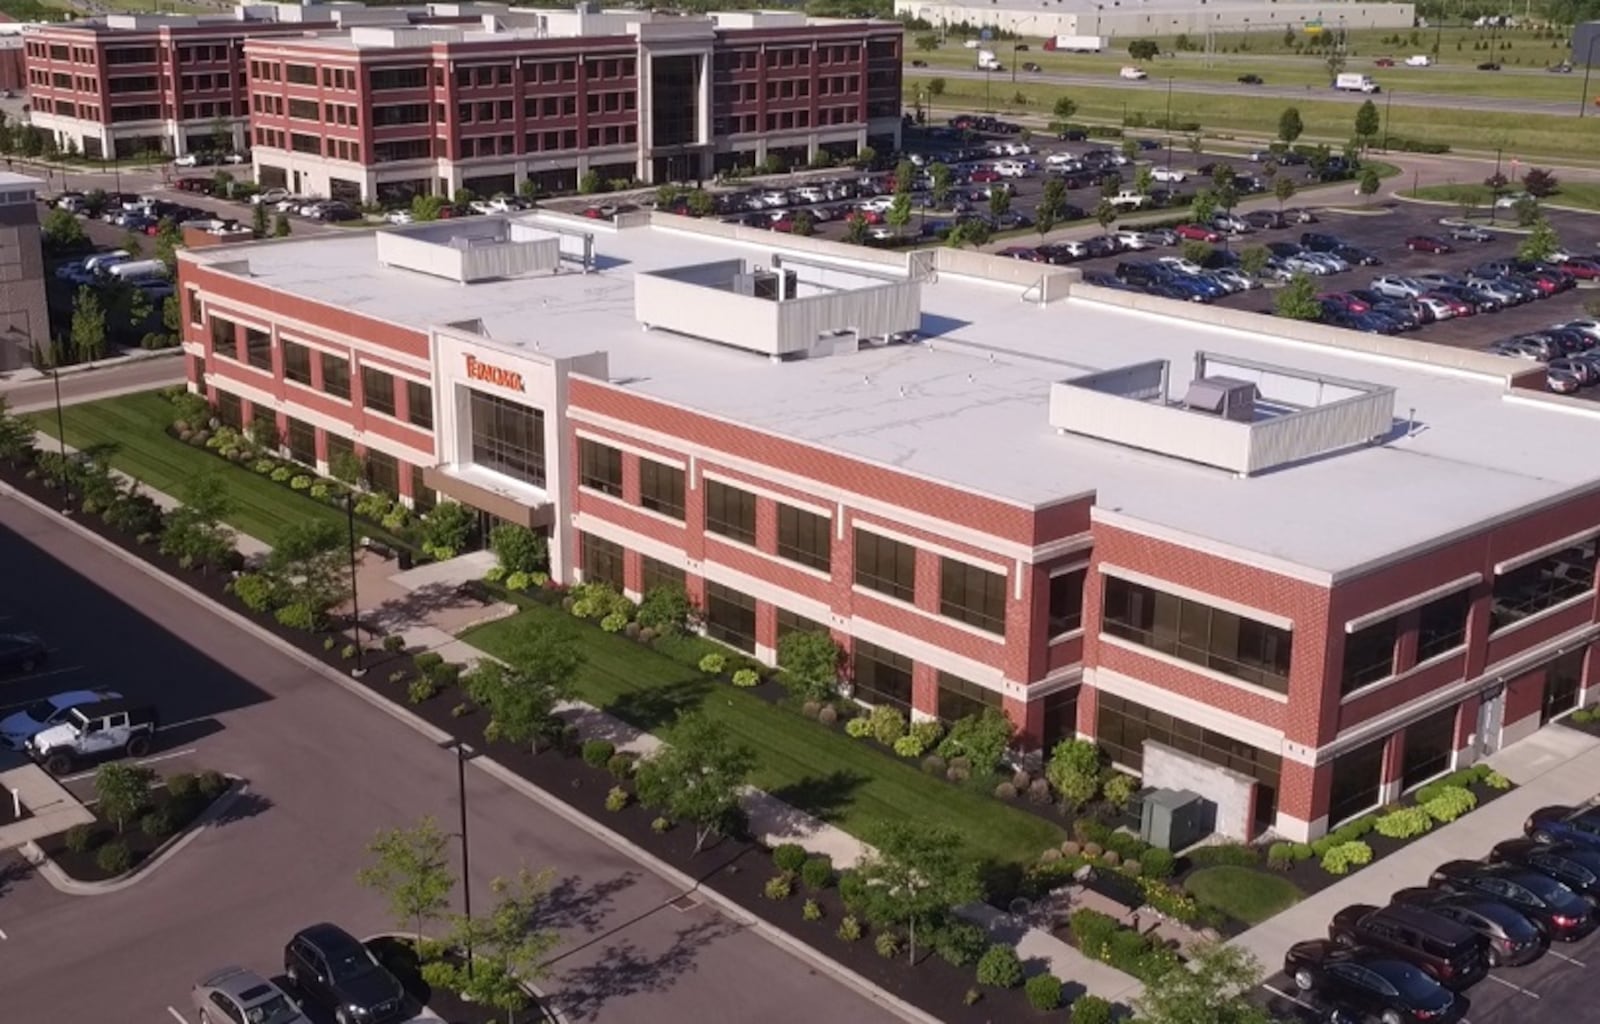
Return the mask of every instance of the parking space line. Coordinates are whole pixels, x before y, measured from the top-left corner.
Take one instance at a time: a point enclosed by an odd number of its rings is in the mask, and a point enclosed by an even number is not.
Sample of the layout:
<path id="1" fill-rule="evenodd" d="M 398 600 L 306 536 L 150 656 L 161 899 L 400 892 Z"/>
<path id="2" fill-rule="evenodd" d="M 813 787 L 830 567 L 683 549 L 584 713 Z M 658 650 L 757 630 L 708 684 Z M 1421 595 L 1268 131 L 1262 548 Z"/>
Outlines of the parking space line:
<path id="1" fill-rule="evenodd" d="M 2 685 L 9 687 L 19 683 L 47 678 L 55 676 L 84 670 L 85 666 L 75 665 L 51 669 L 44 671 L 10 677 L 4 680 Z"/>
<path id="2" fill-rule="evenodd" d="M 1546 954 L 1579 967 L 1587 967 L 1586 963 L 1555 950 L 1549 949 Z"/>
<path id="3" fill-rule="evenodd" d="M 1543 998 L 1537 993 L 1511 982 L 1491 973 L 1485 976 L 1490 980 L 1494 981 L 1504 986 L 1536 1000 Z"/>
<path id="4" fill-rule="evenodd" d="M 9 937 L 3 929 L 0 929 L 0 941 L 8 941 Z"/>
<path id="5" fill-rule="evenodd" d="M 158 727 L 157 732 L 174 730 L 199 723 L 212 720 L 213 716 L 205 715 L 170 723 L 164 724 Z"/>
<path id="6" fill-rule="evenodd" d="M 147 765 L 190 755 L 197 751 L 191 747 L 134 761 L 136 765 Z M 61 777 L 57 781 L 64 784 L 83 780 L 94 776 L 97 771 L 92 770 Z"/>
<path id="7" fill-rule="evenodd" d="M 1312 1004 L 1296 996 L 1283 991 L 1269 984 L 1263 984 L 1262 987 L 1280 997 L 1288 1000 L 1304 1008 L 1317 1012 L 1318 1008 Z"/>
<path id="8" fill-rule="evenodd" d="M 166 1009 L 172 1017 L 181 1024 L 189 1024 L 185 1016 L 175 1008 L 169 1005 Z"/>

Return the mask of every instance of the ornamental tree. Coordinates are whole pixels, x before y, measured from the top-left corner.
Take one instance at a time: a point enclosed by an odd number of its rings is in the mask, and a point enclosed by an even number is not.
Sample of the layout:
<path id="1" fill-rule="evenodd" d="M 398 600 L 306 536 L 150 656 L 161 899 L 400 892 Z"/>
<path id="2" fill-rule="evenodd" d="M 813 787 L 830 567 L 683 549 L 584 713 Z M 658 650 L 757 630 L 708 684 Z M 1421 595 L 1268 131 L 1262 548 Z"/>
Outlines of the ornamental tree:
<path id="1" fill-rule="evenodd" d="M 524 869 L 512 879 L 498 878 L 491 883 L 491 891 L 497 902 L 486 916 L 456 918 L 445 945 L 452 951 L 471 950 L 470 962 L 452 954 L 430 960 L 421 967 L 424 981 L 459 994 L 467 1001 L 505 1012 L 507 1024 L 515 1024 L 517 1015 L 534 1003 L 527 984 L 545 976 L 550 953 L 560 944 L 559 932 L 541 925 L 540 914 L 549 895 L 553 873 L 547 870 L 536 874 Z"/>
<path id="2" fill-rule="evenodd" d="M 936 927 L 957 907 L 982 900 L 984 892 L 978 865 L 963 854 L 959 835 L 948 827 L 909 822 L 888 822 L 871 835 L 873 850 L 855 870 L 864 883 L 865 914 L 869 921 L 881 927 L 905 927 L 907 931 L 908 962 L 916 963 L 917 926 Z"/>
<path id="3" fill-rule="evenodd" d="M 450 837 L 430 815 L 410 827 L 380 831 L 366 848 L 375 860 L 360 870 L 357 877 L 360 884 L 377 892 L 387 900 L 393 917 L 401 927 L 413 927 L 418 944 L 422 944 L 425 924 L 441 917 L 448 907 L 455 880 L 447 854 Z"/>
<path id="4" fill-rule="evenodd" d="M 1187 964 L 1162 973 L 1157 983 L 1145 985 L 1142 995 L 1132 1000 L 1142 1024 L 1271 1024 L 1272 1016 L 1249 1000 L 1248 995 L 1262 980 L 1263 972 L 1259 963 L 1248 951 L 1222 943 L 1202 943 L 1189 947 Z"/>
<path id="5" fill-rule="evenodd" d="M 680 716 L 670 735 L 670 742 L 638 765 L 636 773 L 637 791 L 642 804 L 661 810 L 669 819 L 694 825 L 696 832 L 695 854 L 699 852 L 711 836 L 730 832 L 739 803 L 739 794 L 755 765 L 755 755 L 749 748 L 734 743 L 721 723 L 699 714 Z"/>

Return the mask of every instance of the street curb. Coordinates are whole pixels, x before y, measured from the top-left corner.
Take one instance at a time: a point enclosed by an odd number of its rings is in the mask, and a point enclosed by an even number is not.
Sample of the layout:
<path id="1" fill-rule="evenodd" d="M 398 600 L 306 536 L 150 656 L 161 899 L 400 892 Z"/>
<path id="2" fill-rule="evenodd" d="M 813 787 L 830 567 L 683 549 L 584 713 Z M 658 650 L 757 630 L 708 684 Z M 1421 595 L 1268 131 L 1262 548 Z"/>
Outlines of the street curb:
<path id="1" fill-rule="evenodd" d="M 184 354 L 181 346 L 174 346 L 166 349 L 136 351 L 120 356 L 62 367 L 57 372 L 62 376 L 74 376 L 102 369 L 114 369 L 143 362 L 171 357 Z M 40 371 L 34 371 L 40 374 L 36 377 L 23 378 L 12 376 L 0 377 L 0 390 L 49 381 L 51 376 Z M 26 372 L 34 368 L 29 367 L 15 372 Z"/>
<path id="2" fill-rule="evenodd" d="M 248 783 L 237 776 L 228 774 L 233 783 L 228 793 L 218 798 L 184 834 L 173 838 L 159 847 L 153 856 L 124 876 L 100 882 L 82 882 L 70 877 L 31 839 L 19 848 L 24 857 L 32 864 L 51 887 L 64 894 L 75 896 L 98 896 L 118 892 L 135 885 L 175 856 L 212 826 L 213 822 L 249 789 Z"/>
<path id="3" fill-rule="evenodd" d="M 785 951 L 834 978 L 910 1024 L 941 1024 L 940 1020 L 902 1000 L 782 930 L 750 915 L 732 900 L 712 890 L 599 823 L 573 809 L 490 758 L 480 757 L 468 762 L 574 825 L 687 892 L 702 894 L 724 914 Z M 91 530 L 0 481 L 0 492 L 64 525 L 126 563 L 312 669 L 440 746 L 453 741 L 453 737 L 392 702 L 356 683 L 237 612 L 210 599 Z M 41 874 L 57 869 L 44 857 Z"/>

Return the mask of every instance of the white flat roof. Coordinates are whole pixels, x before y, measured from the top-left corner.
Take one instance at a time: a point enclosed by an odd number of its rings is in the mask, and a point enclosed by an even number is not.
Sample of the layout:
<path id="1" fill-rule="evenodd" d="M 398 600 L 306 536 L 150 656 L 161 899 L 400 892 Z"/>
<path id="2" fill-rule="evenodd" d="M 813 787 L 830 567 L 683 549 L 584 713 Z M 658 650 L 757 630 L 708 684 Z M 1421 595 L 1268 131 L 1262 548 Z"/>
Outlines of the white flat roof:
<path id="1" fill-rule="evenodd" d="M 776 246 L 745 245 L 656 226 L 595 233 L 600 271 L 461 284 L 377 264 L 373 237 L 366 233 L 188 251 L 182 258 L 205 264 L 247 259 L 253 282 L 417 329 L 472 318 L 481 319 L 491 346 L 560 356 L 607 350 L 611 377 L 639 394 L 1019 504 L 1036 507 L 1094 491 L 1098 508 L 1207 544 L 1223 545 L 1317 574 L 1344 574 L 1600 482 L 1600 467 L 1581 454 L 1600 449 L 1600 418 L 1506 395 L 1503 381 L 1444 368 L 1274 338 L 1270 318 L 1261 318 L 1262 333 L 1244 332 L 1073 298 L 1043 307 L 1021 300 L 1021 287 L 944 274 L 923 288 L 923 332 L 930 342 L 785 363 L 669 333 L 642 330 L 634 315 L 633 275 L 642 271 L 738 257 L 769 265 Z M 1172 393 L 1182 395 L 1199 350 L 1394 387 L 1396 416 L 1415 410 L 1414 430 L 1395 429 L 1388 443 L 1335 453 L 1249 479 L 1109 442 L 1055 433 L 1048 417 L 1050 382 L 1152 359 L 1171 360 Z"/>

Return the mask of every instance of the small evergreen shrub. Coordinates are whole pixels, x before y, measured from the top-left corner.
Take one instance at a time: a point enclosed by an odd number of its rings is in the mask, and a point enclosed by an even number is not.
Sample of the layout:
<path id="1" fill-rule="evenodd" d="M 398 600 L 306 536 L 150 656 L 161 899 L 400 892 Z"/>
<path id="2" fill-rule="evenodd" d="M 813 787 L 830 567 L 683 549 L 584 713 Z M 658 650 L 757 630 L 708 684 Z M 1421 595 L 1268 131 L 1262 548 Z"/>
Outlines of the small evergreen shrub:
<path id="1" fill-rule="evenodd" d="M 781 871 L 792 874 L 798 873 L 803 867 L 807 859 L 807 851 L 798 844 L 784 843 L 774 848 L 772 852 L 772 859 L 776 867 Z"/>
<path id="2" fill-rule="evenodd" d="M 821 920 L 824 915 L 821 905 L 814 899 L 807 898 L 804 903 L 802 909 L 802 916 L 804 920 L 813 922 Z"/>
<path id="3" fill-rule="evenodd" d="M 845 727 L 846 734 L 852 738 L 863 739 L 872 734 L 872 725 L 868 718 L 861 717 L 849 719 Z"/>
<path id="4" fill-rule="evenodd" d="M 899 709 L 886 705 L 880 705 L 872 709 L 868 719 L 872 736 L 881 744 L 892 747 L 895 742 L 905 734 L 907 725 L 905 716 Z"/>
<path id="5" fill-rule="evenodd" d="M 1286 842 L 1275 842 L 1268 848 L 1267 863 L 1269 867 L 1276 870 L 1285 871 L 1289 870 L 1293 864 L 1293 844 Z"/>
<path id="6" fill-rule="evenodd" d="M 436 696 L 438 691 L 434 680 L 425 676 L 414 680 L 408 685 L 408 701 L 413 704 L 420 704 Z"/>
<path id="7" fill-rule="evenodd" d="M 768 880 L 764 888 L 764 894 L 768 899 L 776 901 L 786 900 L 793 894 L 793 877 L 787 873 L 781 873 Z"/>
<path id="8" fill-rule="evenodd" d="M 97 853 L 96 863 L 100 870 L 109 875 L 120 875 L 125 873 L 132 867 L 132 853 L 126 843 L 119 840 L 105 844 Z"/>
<path id="9" fill-rule="evenodd" d="M 1424 807 L 1414 806 L 1397 809 L 1378 818 L 1375 829 L 1378 834 L 1389 838 L 1408 839 L 1421 835 L 1429 831 L 1433 825 L 1433 819 Z"/>
<path id="10" fill-rule="evenodd" d="M 926 748 L 917 736 L 909 733 L 895 740 L 892 745 L 894 752 L 899 756 L 911 759 L 920 757 Z"/>
<path id="11" fill-rule="evenodd" d="M 1422 805 L 1430 817 L 1441 824 L 1453 821 L 1474 808 L 1477 803 L 1477 798 L 1471 791 L 1460 787 L 1448 786 L 1442 788 L 1433 798 Z"/>
<path id="12" fill-rule="evenodd" d="M 734 686 L 742 688 L 753 688 L 760 683 L 760 675 L 755 669 L 743 668 L 733 673 L 731 680 Z"/>
<path id="13" fill-rule="evenodd" d="M 218 771 L 207 769 L 197 774 L 197 785 L 200 795 L 208 801 L 214 800 L 224 792 L 229 786 L 229 779 Z"/>
<path id="14" fill-rule="evenodd" d="M 697 666 L 700 671 L 709 675 L 720 675 L 726 667 L 726 658 L 723 654 L 712 652 L 701 657 Z"/>
<path id="15" fill-rule="evenodd" d="M 605 801 L 605 806 L 608 811 L 617 812 L 626 808 L 631 801 L 631 795 L 626 789 L 620 786 L 610 788 Z"/>
<path id="16" fill-rule="evenodd" d="M 403 636 L 399 634 L 392 634 L 385 637 L 382 642 L 383 650 L 390 653 L 397 653 L 403 651 L 405 647 L 405 640 Z"/>
<path id="17" fill-rule="evenodd" d="M 171 798 L 175 800 L 183 800 L 192 798 L 197 793 L 198 781 L 195 775 L 191 773 L 183 772 L 170 776 L 166 781 L 166 788 Z"/>
<path id="18" fill-rule="evenodd" d="M 625 752 L 618 752 L 605 761 L 605 768 L 615 779 L 622 780 L 630 778 L 634 774 L 635 759 L 632 754 Z"/>
<path id="19" fill-rule="evenodd" d="M 171 814 L 166 809 L 156 809 L 145 814 L 140 821 L 140 829 L 148 837 L 159 840 L 164 839 L 171 835 L 177 830 Z"/>
<path id="20" fill-rule="evenodd" d="M 1016 988 L 1023 983 L 1023 967 L 1013 946 L 1002 944 L 994 944 L 979 959 L 976 972 L 977 979 L 980 984 L 1005 989 Z"/>
<path id="21" fill-rule="evenodd" d="M 615 744 L 606 740 L 590 740 L 583 744 L 581 755 L 583 761 L 590 766 L 599 769 L 603 769 L 616 752 Z"/>
<path id="22" fill-rule="evenodd" d="M 663 816 L 659 816 L 652 820 L 651 827 L 653 832 L 657 834 L 663 834 L 670 830 L 672 826 L 671 820 Z"/>
<path id="23" fill-rule="evenodd" d="M 826 855 L 817 855 L 806 858 L 799 871 L 801 883 L 807 890 L 818 891 L 827 888 L 834 882 L 834 870 L 831 858 Z"/>
<path id="24" fill-rule="evenodd" d="M 1072 1001 L 1070 1019 L 1071 1024 L 1112 1024 L 1112 1008 L 1110 1003 L 1101 997 L 1085 994 Z"/>
<path id="25" fill-rule="evenodd" d="M 952 920 L 943 926 L 933 935 L 931 946 L 940 957 L 953 966 L 960 967 L 969 967 L 977 963 L 988 947 L 988 937 L 982 928 L 961 920 Z"/>
<path id="26" fill-rule="evenodd" d="M 84 823 L 70 827 L 65 834 L 64 839 L 65 848 L 74 853 L 83 853 L 88 851 L 94 844 L 99 835 L 94 823 Z"/>
<path id="27" fill-rule="evenodd" d="M 1365 842 L 1353 841 L 1332 846 L 1322 857 L 1322 868 L 1334 875 L 1345 875 L 1352 869 L 1372 862 L 1372 850 Z"/>
<path id="28" fill-rule="evenodd" d="M 842 941 L 851 942 L 859 940 L 862 936 L 862 927 L 858 919 L 852 915 L 847 915 L 842 920 L 836 934 Z"/>
<path id="29" fill-rule="evenodd" d="M 1056 1009 L 1061 1005 L 1062 995 L 1062 982 L 1052 974 L 1042 973 L 1028 979 L 1025 985 L 1025 994 L 1030 1005 L 1036 1010 L 1046 1012 Z"/>
<path id="30" fill-rule="evenodd" d="M 1175 855 L 1169 850 L 1152 847 L 1147 849 L 1138 855 L 1138 860 L 1142 867 L 1142 873 L 1147 877 L 1158 879 L 1165 879 L 1171 877 L 1175 869 Z"/>
<path id="31" fill-rule="evenodd" d="M 884 931 L 875 935 L 874 946 L 878 954 L 886 959 L 891 959 L 897 956 L 901 950 L 900 939 L 892 932 Z"/>

